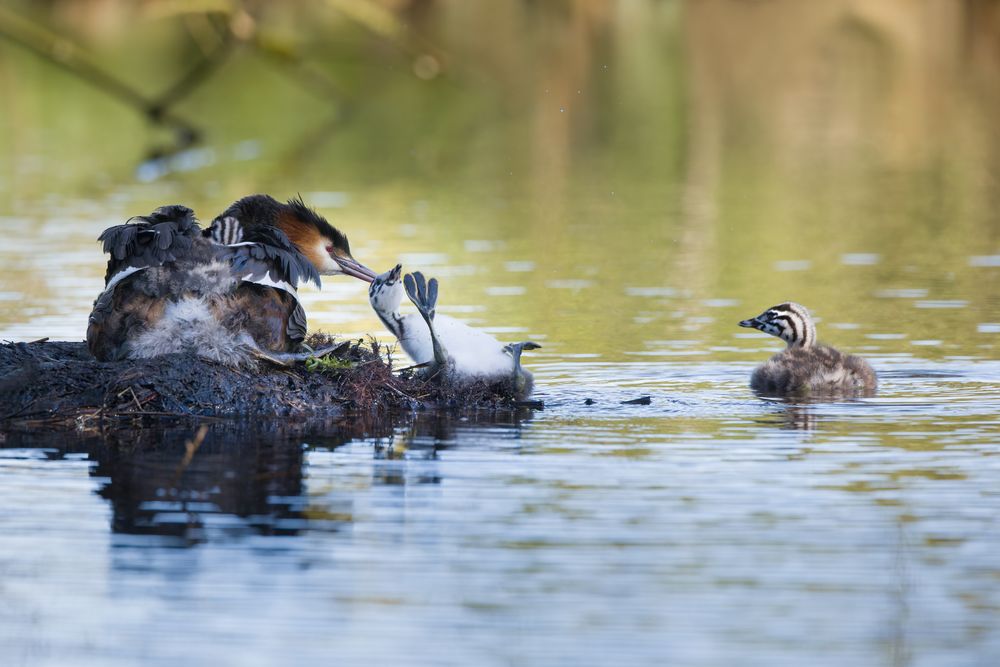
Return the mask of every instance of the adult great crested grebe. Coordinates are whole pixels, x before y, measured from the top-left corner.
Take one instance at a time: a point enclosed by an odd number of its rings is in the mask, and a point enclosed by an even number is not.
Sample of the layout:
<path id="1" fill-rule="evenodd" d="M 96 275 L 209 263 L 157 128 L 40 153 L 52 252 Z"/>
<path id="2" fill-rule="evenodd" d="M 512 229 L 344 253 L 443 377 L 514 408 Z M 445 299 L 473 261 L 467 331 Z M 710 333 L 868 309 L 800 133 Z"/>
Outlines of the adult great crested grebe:
<path id="1" fill-rule="evenodd" d="M 877 390 L 877 376 L 871 366 L 861 357 L 844 354 L 832 347 L 817 344 L 815 327 L 809 312 L 804 306 L 793 302 L 785 302 L 768 309 L 756 317 L 738 322 L 741 327 L 754 328 L 784 340 L 787 344 L 786 349 L 772 357 L 753 372 L 750 385 L 754 391 L 766 395 L 871 396 Z"/>
<path id="2" fill-rule="evenodd" d="M 422 273 L 407 274 L 401 281 L 401 265 L 397 264 L 394 268 L 376 277 L 369 287 L 370 302 L 377 315 L 386 327 L 399 341 L 404 350 L 415 364 L 427 364 L 427 376 L 440 378 L 460 384 L 480 380 L 488 382 L 510 381 L 515 394 L 519 399 L 530 395 L 533 385 L 533 375 L 520 365 L 521 351 L 542 347 L 536 343 L 527 341 L 505 345 L 492 336 L 445 315 L 436 315 L 438 284 L 435 278 L 426 281 Z M 402 316 L 399 309 L 404 291 L 404 284 L 407 295 L 420 312 Z"/>
<path id="3" fill-rule="evenodd" d="M 248 362 L 254 354 L 288 361 L 306 335 L 306 319 L 296 291 L 300 279 L 320 284 L 319 274 L 347 274 L 370 282 L 375 274 L 352 258 L 346 236 L 297 199 L 283 204 L 263 194 L 237 200 L 203 232 L 190 209 L 178 205 L 162 207 L 150 214 L 108 229 L 99 237 L 109 258 L 104 291 L 98 296 L 89 320 L 87 339 L 90 350 L 99 360 L 151 357 L 190 349 L 204 357 L 237 366 Z"/>
<path id="4" fill-rule="evenodd" d="M 236 201 L 217 217 L 203 234 L 222 244 L 237 244 L 247 239 L 252 239 L 256 231 L 271 228 L 279 228 L 321 275 L 349 275 L 370 283 L 376 275 L 372 270 L 360 264 L 352 257 L 348 237 L 298 198 L 293 198 L 284 204 L 267 195 L 254 194 Z"/>

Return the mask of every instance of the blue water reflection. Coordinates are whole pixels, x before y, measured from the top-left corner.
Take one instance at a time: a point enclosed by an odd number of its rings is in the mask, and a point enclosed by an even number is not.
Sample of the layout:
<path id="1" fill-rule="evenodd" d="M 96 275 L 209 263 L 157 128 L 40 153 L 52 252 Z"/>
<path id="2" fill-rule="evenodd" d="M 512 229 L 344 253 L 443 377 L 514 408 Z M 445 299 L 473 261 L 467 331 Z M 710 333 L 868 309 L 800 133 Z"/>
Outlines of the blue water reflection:
<path id="1" fill-rule="evenodd" d="M 907 664 L 889 656 L 917 656 L 916 664 L 972 664 L 966 657 L 997 655 L 996 608 L 1000 587 L 991 555 L 999 546 L 1000 495 L 994 489 L 1000 374 L 995 364 L 902 364 L 884 375 L 884 390 L 876 400 L 794 405 L 739 397 L 744 376 L 721 367 L 659 365 L 660 389 L 653 387 L 650 367 L 617 368 L 573 360 L 581 386 L 542 383 L 546 410 L 513 415 L 418 415 L 379 425 L 350 420 L 316 426 L 215 423 L 187 468 L 179 469 L 193 425 L 74 439 L 59 446 L 11 433 L 0 461 L 1 565 L 8 599 L 0 625 L 10 664 L 117 664 L 148 654 L 156 663 L 271 664 L 275 661 L 431 664 L 581 663 L 596 656 L 638 664 L 735 664 L 751 650 L 758 664 Z M 618 401 L 641 390 L 652 395 L 650 406 L 622 406 Z"/>

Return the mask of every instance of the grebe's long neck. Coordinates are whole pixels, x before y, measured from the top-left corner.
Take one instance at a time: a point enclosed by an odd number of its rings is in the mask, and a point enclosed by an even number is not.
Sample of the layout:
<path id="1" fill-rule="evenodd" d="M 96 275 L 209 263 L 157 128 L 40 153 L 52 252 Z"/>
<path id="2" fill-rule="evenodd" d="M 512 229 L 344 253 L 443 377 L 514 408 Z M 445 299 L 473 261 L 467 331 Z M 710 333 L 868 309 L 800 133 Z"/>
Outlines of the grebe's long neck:
<path id="1" fill-rule="evenodd" d="M 384 275 L 372 283 L 369 292 L 370 303 L 375 313 L 390 332 L 398 339 L 402 339 L 407 332 L 404 318 L 399 311 L 403 293 L 403 287 L 400 281 L 386 283 Z"/>
<path id="2" fill-rule="evenodd" d="M 389 311 L 384 311 L 376 308 L 375 311 L 378 317 L 390 332 L 398 339 L 404 338 L 406 331 L 405 320 L 397 310 Z"/>

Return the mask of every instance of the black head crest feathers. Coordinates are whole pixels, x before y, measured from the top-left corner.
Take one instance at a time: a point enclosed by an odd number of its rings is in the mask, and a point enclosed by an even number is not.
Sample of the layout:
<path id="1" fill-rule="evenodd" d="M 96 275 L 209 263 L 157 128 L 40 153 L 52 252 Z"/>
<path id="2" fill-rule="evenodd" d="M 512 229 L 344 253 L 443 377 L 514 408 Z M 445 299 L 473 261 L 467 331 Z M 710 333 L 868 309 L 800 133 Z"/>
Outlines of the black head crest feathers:
<path id="1" fill-rule="evenodd" d="M 288 205 L 296 217 L 300 220 L 315 227 L 322 236 L 332 241 L 334 245 L 348 255 L 351 255 L 348 237 L 342 232 L 333 226 L 313 209 L 306 205 L 300 195 L 289 200 Z"/>
<path id="2" fill-rule="evenodd" d="M 285 205 L 267 194 L 255 194 L 241 198 L 229 206 L 218 218 L 223 219 L 231 217 L 239 221 L 245 235 L 259 228 L 278 226 L 283 223 L 313 228 L 318 235 L 331 241 L 335 247 L 350 256 L 349 242 L 345 234 L 330 224 L 326 219 L 304 203 L 300 196 L 290 199 Z"/>

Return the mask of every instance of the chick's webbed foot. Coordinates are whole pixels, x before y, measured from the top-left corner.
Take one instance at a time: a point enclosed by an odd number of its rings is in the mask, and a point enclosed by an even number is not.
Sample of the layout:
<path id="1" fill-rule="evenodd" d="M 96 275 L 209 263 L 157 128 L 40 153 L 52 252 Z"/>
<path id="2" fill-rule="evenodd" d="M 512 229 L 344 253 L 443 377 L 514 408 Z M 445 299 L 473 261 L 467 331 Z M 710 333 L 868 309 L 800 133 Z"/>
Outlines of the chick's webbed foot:
<path id="1" fill-rule="evenodd" d="M 522 368 L 521 363 L 521 356 L 523 351 L 541 348 L 542 346 L 532 341 L 524 341 L 520 342 L 508 344 L 502 349 L 512 357 L 513 365 L 511 379 L 515 396 L 518 400 L 522 400 L 531 394 L 533 386 L 533 377 L 530 372 Z"/>
<path id="2" fill-rule="evenodd" d="M 434 319 L 438 292 L 438 282 L 435 277 L 427 281 L 421 272 L 417 271 L 404 276 L 404 286 L 408 297 L 421 314 L 430 327 Z"/>
<path id="3" fill-rule="evenodd" d="M 434 360 L 432 365 L 428 370 L 428 375 L 433 376 L 449 367 L 449 357 L 435 330 L 434 323 L 435 312 L 438 295 L 438 281 L 434 277 L 427 281 L 421 272 L 416 271 L 404 276 L 404 287 L 408 297 L 418 310 L 428 326 L 433 349 Z"/>
<path id="4" fill-rule="evenodd" d="M 513 357 L 514 365 L 514 371 L 516 375 L 520 370 L 520 359 L 523 351 L 528 350 L 541 349 L 541 345 L 532 341 L 521 341 L 523 342 L 513 343 L 504 346 L 504 350 Z"/>

